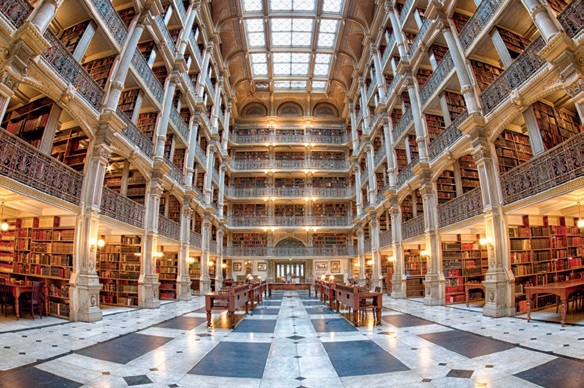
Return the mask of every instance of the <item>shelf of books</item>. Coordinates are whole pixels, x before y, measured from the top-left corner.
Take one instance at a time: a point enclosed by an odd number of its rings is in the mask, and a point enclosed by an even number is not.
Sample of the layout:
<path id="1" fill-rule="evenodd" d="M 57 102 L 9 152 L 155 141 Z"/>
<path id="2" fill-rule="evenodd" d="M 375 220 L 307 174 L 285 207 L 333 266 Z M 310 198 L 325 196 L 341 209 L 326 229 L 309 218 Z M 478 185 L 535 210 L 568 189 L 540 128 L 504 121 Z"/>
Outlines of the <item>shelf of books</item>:
<path id="1" fill-rule="evenodd" d="M 26 244 L 26 240 L 19 239 L 20 229 L 22 224 L 22 220 L 19 219 L 9 222 L 9 227 L 7 231 L 0 231 L 0 277 L 5 278 L 9 278 L 13 271 L 13 265 L 15 256 L 21 242 Z"/>
<path id="2" fill-rule="evenodd" d="M 138 281 L 140 273 L 141 236 L 121 236 L 120 243 L 108 243 L 104 248 L 100 250 L 99 272 L 100 282 L 104 285 L 100 294 L 101 298 L 101 303 L 108 304 L 130 306 L 138 306 Z"/>
<path id="3" fill-rule="evenodd" d="M 424 297 L 424 288 L 423 281 L 427 271 L 427 263 L 426 259 L 421 257 L 420 252 L 420 247 L 413 249 L 404 249 L 404 269 L 406 277 L 406 297 Z"/>
<path id="4" fill-rule="evenodd" d="M 176 285 L 178 270 L 178 253 L 174 253 L 164 252 L 163 256 L 157 260 L 157 273 L 160 284 L 159 289 L 159 295 L 160 299 L 176 299 L 177 294 Z"/>
<path id="5" fill-rule="evenodd" d="M 339 246 L 347 246 L 348 238 L 347 234 L 341 233 L 321 233 L 313 235 L 313 247 L 321 247 L 332 246 L 330 247 Z"/>
<path id="6" fill-rule="evenodd" d="M 267 233 L 234 233 L 231 235 L 233 247 L 267 247 Z"/>
<path id="7" fill-rule="evenodd" d="M 496 29 L 498 33 L 505 45 L 510 54 L 512 59 L 516 59 L 525 49 L 531 42 L 527 39 L 521 36 L 510 31 L 497 26 Z"/>
<path id="8" fill-rule="evenodd" d="M 473 190 L 480 186 L 478 170 L 474 161 L 471 155 L 465 155 L 458 159 L 458 160 L 462 189 L 463 194 Z"/>
<path id="9" fill-rule="evenodd" d="M 529 160 L 533 155 L 529 137 L 520 133 L 506 129 L 499 136 L 495 141 L 498 164 L 500 173 L 504 173 L 512 169 Z"/>
<path id="10" fill-rule="evenodd" d="M 573 277 L 575 272 L 582 272 L 584 268 L 582 264 L 582 256 L 584 252 L 582 243 L 584 236 L 583 232 L 576 226 L 574 218 L 559 216 L 517 216 L 509 220 L 508 234 L 510 246 L 510 259 L 511 269 L 515 277 L 516 312 L 524 312 L 526 308 L 525 293 L 525 287 L 532 285 L 538 285 L 567 280 Z M 538 294 L 535 301 L 535 308 L 540 308 L 547 305 L 556 303 L 556 296 L 546 294 Z"/>
<path id="11" fill-rule="evenodd" d="M 83 63 L 84 68 L 99 85 L 103 89 L 105 89 L 106 84 L 113 66 L 114 60 L 115 62 L 116 55 L 110 56 Z"/>
<path id="12" fill-rule="evenodd" d="M 52 100 L 48 97 L 39 99 L 20 107 L 6 113 L 1 126 L 11 133 L 26 141 L 37 148 L 40 143 L 52 109 L 54 104 Z"/>
<path id="13" fill-rule="evenodd" d="M 88 138 L 80 127 L 75 127 L 61 130 L 55 134 L 51 155 L 58 160 L 78 171 L 84 170 L 86 157 L 90 142 Z"/>
<path id="14" fill-rule="evenodd" d="M 437 115 L 425 114 L 426 123 L 429 137 L 431 142 L 443 132 L 445 128 L 445 122 L 443 117 Z"/>
<path id="15" fill-rule="evenodd" d="M 454 236 L 443 236 L 444 239 L 448 237 L 453 237 L 456 241 L 442 241 L 442 255 L 444 276 L 446 281 L 445 290 L 445 298 L 446 303 L 460 303 L 465 302 L 466 297 L 465 292 L 465 286 L 473 284 L 481 284 L 488 267 L 487 251 L 480 246 L 478 242 L 471 239 L 468 241 L 461 241 L 462 235 Z M 481 291 L 475 292 L 473 291 L 471 300 L 475 301 L 485 298 Z"/>
<path id="16" fill-rule="evenodd" d="M 456 191 L 455 176 L 454 171 L 450 170 L 444 170 L 438 178 L 437 181 L 437 193 L 438 203 L 441 204 L 445 203 L 456 197 Z"/>
<path id="17" fill-rule="evenodd" d="M 60 226 L 60 217 L 42 217 L 40 218 L 27 218 L 17 221 L 18 229 L 15 233 L 16 239 L 13 274 L 24 278 L 25 282 L 40 281 L 45 283 L 47 291 L 49 314 L 67 319 L 70 313 L 68 292 L 70 276 L 73 271 L 73 254 L 75 230 L 73 226 Z"/>
<path id="18" fill-rule="evenodd" d="M 532 106 L 545 148 L 549 149 L 575 136 L 584 131 L 584 127 L 581 122 L 577 114 L 566 110 L 560 110 L 551 105 L 538 101 L 533 104 Z"/>
<path id="19" fill-rule="evenodd" d="M 453 121 L 462 113 L 466 110 L 466 104 L 464 98 L 461 94 L 456 93 L 447 91 L 444 92 L 444 97 L 450 117 L 451 121 Z"/>
<path id="20" fill-rule="evenodd" d="M 484 91 L 504 70 L 494 65 L 471 59 L 470 63 L 474 73 L 475 78 L 481 90 Z"/>

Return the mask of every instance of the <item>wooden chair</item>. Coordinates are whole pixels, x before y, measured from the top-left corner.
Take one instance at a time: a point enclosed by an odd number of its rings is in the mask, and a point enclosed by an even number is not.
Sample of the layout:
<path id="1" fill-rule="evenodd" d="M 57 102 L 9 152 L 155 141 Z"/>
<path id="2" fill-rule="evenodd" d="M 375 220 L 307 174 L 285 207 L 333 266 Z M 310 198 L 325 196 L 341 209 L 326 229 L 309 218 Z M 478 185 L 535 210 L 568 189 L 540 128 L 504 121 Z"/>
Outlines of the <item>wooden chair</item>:
<path id="1" fill-rule="evenodd" d="M 19 302 L 21 313 L 25 310 L 30 311 L 32 316 L 33 321 L 35 318 L 35 311 L 36 309 L 42 320 L 43 306 L 43 297 L 42 292 L 44 284 L 42 282 L 34 281 L 32 283 L 32 292 L 23 293 L 20 297 Z"/>
<path id="2" fill-rule="evenodd" d="M 6 280 L 7 279 L 1 278 L 0 279 L 0 304 L 2 307 L 2 311 L 4 314 L 6 318 L 7 316 L 7 311 L 9 306 L 12 306 L 14 312 L 14 303 L 15 301 L 13 295 L 8 289 L 5 284 Z"/>

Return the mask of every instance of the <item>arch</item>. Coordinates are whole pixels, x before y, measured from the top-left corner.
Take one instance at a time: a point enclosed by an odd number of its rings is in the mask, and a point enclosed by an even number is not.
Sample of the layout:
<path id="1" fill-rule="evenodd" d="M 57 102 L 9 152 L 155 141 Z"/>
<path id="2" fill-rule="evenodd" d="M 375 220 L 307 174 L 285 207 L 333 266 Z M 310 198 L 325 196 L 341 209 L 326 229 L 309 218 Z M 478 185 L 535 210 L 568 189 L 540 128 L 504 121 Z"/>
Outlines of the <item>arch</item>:
<path id="1" fill-rule="evenodd" d="M 339 117 L 339 113 L 337 109 L 333 104 L 326 102 L 320 102 L 315 105 L 313 112 L 314 110 L 314 116 L 319 117 Z"/>
<path id="2" fill-rule="evenodd" d="M 303 109 L 301 105 L 295 102 L 289 101 L 285 102 L 284 102 L 278 106 L 277 113 L 278 116 L 293 117 L 299 117 L 303 116 Z"/>
<path id="3" fill-rule="evenodd" d="M 295 238 L 288 237 L 281 240 L 277 243 L 275 247 L 278 249 L 279 248 L 304 248 L 305 244 L 300 240 Z"/>
<path id="4" fill-rule="evenodd" d="M 266 106 L 262 103 L 258 102 L 251 102 L 244 106 L 244 107 L 241 112 L 241 116 L 244 117 L 264 117 L 268 115 L 268 110 Z"/>

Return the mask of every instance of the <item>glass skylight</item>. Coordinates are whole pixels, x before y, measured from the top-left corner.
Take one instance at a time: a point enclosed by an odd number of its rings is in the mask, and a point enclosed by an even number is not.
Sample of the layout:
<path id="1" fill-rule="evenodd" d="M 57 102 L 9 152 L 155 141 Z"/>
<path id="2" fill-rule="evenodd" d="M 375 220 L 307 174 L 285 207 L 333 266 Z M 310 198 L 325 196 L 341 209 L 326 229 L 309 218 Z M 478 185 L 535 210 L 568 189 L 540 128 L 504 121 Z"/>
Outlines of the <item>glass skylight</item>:
<path id="1" fill-rule="evenodd" d="M 252 66 L 252 71 L 253 69 L 254 76 L 268 76 L 268 70 L 267 57 L 265 53 L 253 53 L 255 54 L 250 54 Z"/>
<path id="2" fill-rule="evenodd" d="M 326 86 L 327 82 L 325 81 L 312 81 L 312 89 L 315 90 L 324 90 Z"/>
<path id="3" fill-rule="evenodd" d="M 320 77 L 320 76 L 324 77 L 328 76 L 329 72 L 330 62 L 331 64 L 332 54 L 317 53 L 315 57 L 314 76 Z"/>
<path id="4" fill-rule="evenodd" d="M 323 0 L 323 12 L 338 13 L 340 13 L 342 9 L 342 5 L 343 1 L 341 0 Z"/>
<path id="5" fill-rule="evenodd" d="M 279 89 L 306 89 L 307 85 L 307 81 L 275 81 L 274 84 L 274 88 Z"/>
<path id="6" fill-rule="evenodd" d="M 264 24 L 263 19 L 245 19 L 249 47 L 265 47 L 265 37 Z"/>
<path id="7" fill-rule="evenodd" d="M 303 76 L 307 77 L 309 68 L 310 54 L 306 53 L 273 53 L 273 60 L 274 76 Z"/>
<path id="8" fill-rule="evenodd" d="M 270 9 L 273 11 L 315 11 L 315 4 L 316 0 L 270 0 Z"/>
<path id="9" fill-rule="evenodd" d="M 333 48 L 334 46 L 339 22 L 337 20 L 329 19 L 321 19 L 320 22 L 318 39 L 317 46 L 320 48 Z"/>
<path id="10" fill-rule="evenodd" d="M 277 46 L 302 46 L 307 47 L 311 45 L 312 41 L 312 35 L 314 20 L 305 18 L 297 18 L 293 19 L 287 18 L 276 18 L 271 19 L 272 39 L 272 45 Z"/>
<path id="11" fill-rule="evenodd" d="M 245 12 L 249 12 L 262 11 L 262 0 L 243 0 L 243 9 Z"/>

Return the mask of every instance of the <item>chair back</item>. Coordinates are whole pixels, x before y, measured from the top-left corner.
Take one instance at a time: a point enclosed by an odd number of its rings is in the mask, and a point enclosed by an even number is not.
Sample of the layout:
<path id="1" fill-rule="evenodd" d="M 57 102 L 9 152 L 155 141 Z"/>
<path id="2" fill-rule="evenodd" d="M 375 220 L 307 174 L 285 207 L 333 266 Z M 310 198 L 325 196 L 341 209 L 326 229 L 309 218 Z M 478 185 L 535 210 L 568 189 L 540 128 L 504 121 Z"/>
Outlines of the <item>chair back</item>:
<path id="1" fill-rule="evenodd" d="M 33 304 L 41 303 L 42 294 L 43 282 L 37 281 L 33 281 L 32 284 L 32 292 L 31 299 Z"/>
<path id="2" fill-rule="evenodd" d="M 376 288 L 375 286 L 375 292 L 377 293 L 381 293 L 381 287 L 377 286 Z"/>

